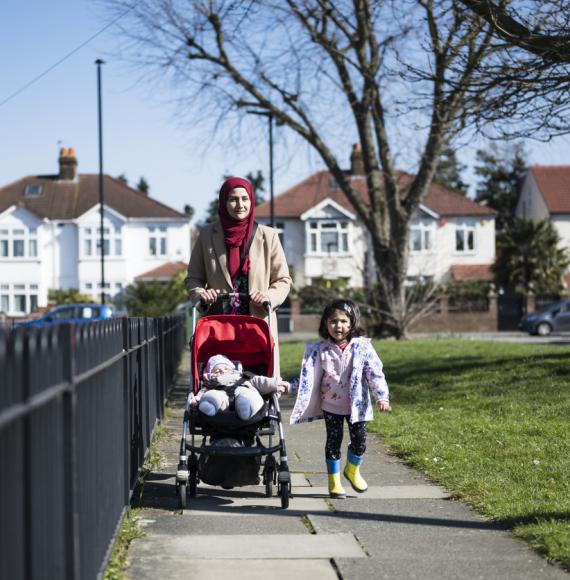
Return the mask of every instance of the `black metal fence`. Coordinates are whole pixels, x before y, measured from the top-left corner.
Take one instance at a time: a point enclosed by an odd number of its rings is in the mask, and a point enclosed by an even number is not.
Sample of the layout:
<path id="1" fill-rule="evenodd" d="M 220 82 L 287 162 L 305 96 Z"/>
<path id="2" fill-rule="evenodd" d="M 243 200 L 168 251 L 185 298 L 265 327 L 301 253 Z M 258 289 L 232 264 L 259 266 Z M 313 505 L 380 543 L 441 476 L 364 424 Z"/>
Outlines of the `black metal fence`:
<path id="1" fill-rule="evenodd" d="M 29 579 L 92 579 L 100 575 L 150 444 L 153 430 L 162 413 L 168 387 L 173 381 L 184 345 L 184 330 L 182 317 L 128 318 L 75 325 L 66 324 L 44 329 L 27 329 L 9 334 L 0 332 L 0 578 Z"/>

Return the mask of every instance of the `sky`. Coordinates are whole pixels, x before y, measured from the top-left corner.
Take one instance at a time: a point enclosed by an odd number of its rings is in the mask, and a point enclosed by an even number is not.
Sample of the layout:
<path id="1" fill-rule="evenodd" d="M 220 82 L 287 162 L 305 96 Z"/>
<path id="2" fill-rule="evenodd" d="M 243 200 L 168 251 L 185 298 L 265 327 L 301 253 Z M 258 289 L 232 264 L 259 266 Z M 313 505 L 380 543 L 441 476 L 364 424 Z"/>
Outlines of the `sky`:
<path id="1" fill-rule="evenodd" d="M 162 90 L 140 82 L 139 74 L 116 56 L 117 28 L 112 26 L 100 33 L 108 23 L 99 3 L 89 0 L 3 0 L 0 4 L 0 52 L 4 61 L 0 86 L 0 187 L 27 175 L 58 173 L 57 159 L 60 147 L 73 147 L 76 151 L 79 173 L 97 173 L 99 168 L 97 100 L 97 68 L 93 61 L 102 57 L 103 159 L 104 172 L 114 177 L 124 173 L 133 187 L 143 175 L 149 184 L 151 196 L 181 212 L 187 203 L 194 207 L 197 219 L 202 219 L 225 174 L 243 175 L 260 170 L 268 177 L 269 168 L 267 139 L 259 138 L 240 143 L 239 150 L 230 154 L 222 144 L 213 142 L 203 129 L 193 129 L 191 119 L 180 119 L 171 102 L 173 96 L 166 85 Z M 287 129 L 276 128 L 274 181 L 276 195 L 323 167 L 322 161 L 307 147 L 289 147 L 287 137 L 278 133 Z M 547 144 L 528 141 L 529 162 L 533 164 L 570 164 L 570 137 L 561 137 Z M 458 151 L 459 159 L 469 167 L 464 177 L 467 182 L 473 181 L 474 146 Z M 248 123 L 262 123 L 262 119 L 252 116 Z M 264 127 L 256 126 L 257 134 L 265 136 Z"/>

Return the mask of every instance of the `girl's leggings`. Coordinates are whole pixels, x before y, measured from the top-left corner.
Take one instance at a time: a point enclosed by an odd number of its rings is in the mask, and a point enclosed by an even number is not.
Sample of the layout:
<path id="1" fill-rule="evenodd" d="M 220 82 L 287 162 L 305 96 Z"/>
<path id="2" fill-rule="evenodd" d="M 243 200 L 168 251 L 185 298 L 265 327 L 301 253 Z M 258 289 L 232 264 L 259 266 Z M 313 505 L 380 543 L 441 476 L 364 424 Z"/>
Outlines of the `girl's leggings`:
<path id="1" fill-rule="evenodd" d="M 350 423 L 349 416 L 339 415 L 323 411 L 326 429 L 326 436 L 325 455 L 327 460 L 337 460 L 341 458 L 341 446 L 343 438 L 343 429 L 344 419 L 348 423 L 350 439 L 349 450 L 356 455 L 361 456 L 365 453 L 366 447 L 366 439 L 367 431 L 365 422 Z"/>

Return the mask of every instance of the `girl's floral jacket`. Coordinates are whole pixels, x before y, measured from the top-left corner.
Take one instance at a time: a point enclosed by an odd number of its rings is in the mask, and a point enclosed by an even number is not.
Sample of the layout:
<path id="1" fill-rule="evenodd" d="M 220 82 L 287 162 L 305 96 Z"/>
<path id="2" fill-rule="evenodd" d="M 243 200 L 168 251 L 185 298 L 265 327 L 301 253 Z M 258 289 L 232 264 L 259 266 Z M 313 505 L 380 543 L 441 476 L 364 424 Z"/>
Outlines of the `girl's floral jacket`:
<path id="1" fill-rule="evenodd" d="M 350 422 L 370 421 L 373 417 L 373 409 L 369 391 L 372 390 L 376 400 L 389 400 L 389 390 L 383 371 L 383 366 L 381 361 L 373 347 L 369 338 L 360 337 L 352 339 L 346 348 L 351 356 L 347 357 L 348 363 L 351 367 L 350 372 L 342 375 L 349 377 L 348 383 L 351 405 Z M 320 385 L 323 373 L 332 371 L 336 360 L 338 365 L 338 350 L 329 340 L 316 343 L 306 343 L 299 382 L 296 402 L 289 423 L 294 424 L 311 421 L 322 418 Z"/>

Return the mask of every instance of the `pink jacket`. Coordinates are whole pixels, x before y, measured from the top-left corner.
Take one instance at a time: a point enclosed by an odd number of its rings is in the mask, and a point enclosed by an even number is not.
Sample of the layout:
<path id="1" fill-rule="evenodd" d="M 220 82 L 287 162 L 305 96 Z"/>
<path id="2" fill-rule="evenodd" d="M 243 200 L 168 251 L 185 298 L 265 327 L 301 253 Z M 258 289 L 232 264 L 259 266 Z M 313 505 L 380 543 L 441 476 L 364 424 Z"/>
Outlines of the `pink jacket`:
<path id="1" fill-rule="evenodd" d="M 341 380 L 346 381 L 349 391 L 351 407 L 350 423 L 373 420 L 373 409 L 369 391 L 372 390 L 376 400 L 389 400 L 389 389 L 383 371 L 383 365 L 372 345 L 369 338 L 361 337 L 352 339 L 346 349 L 350 356 L 346 358 L 346 366 L 341 375 Z M 321 381 L 325 372 L 333 373 L 340 357 L 340 350 L 329 340 L 316 343 L 306 343 L 296 401 L 289 423 L 296 424 L 322 418 L 321 397 Z"/>

